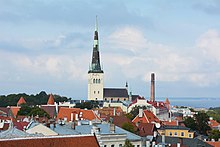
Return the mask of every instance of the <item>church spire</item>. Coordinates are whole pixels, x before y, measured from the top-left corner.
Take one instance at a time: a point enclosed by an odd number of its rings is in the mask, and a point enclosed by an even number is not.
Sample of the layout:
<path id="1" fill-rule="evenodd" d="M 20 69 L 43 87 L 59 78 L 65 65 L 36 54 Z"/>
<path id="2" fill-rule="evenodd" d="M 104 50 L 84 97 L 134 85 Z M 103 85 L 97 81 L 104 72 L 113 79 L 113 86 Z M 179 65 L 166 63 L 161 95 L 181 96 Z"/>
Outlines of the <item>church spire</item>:
<path id="1" fill-rule="evenodd" d="M 95 26 L 94 39 L 93 48 L 92 59 L 91 68 L 89 69 L 89 73 L 94 73 L 92 72 L 99 73 L 103 73 L 103 69 L 102 71 L 100 63 L 99 51 L 99 47 L 98 32 L 98 20 L 96 15 L 96 22 Z"/>

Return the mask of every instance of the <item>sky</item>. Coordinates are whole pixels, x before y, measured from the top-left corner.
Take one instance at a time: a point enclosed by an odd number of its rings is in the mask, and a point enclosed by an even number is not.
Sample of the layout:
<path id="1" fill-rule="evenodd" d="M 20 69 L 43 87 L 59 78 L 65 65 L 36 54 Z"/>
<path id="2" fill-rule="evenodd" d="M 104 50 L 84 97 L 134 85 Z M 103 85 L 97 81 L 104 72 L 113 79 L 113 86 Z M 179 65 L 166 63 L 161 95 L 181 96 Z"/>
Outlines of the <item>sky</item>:
<path id="1" fill-rule="evenodd" d="M 0 95 L 7 95 L 13 93 L 19 93 L 36 94 L 43 91 L 69 97 L 76 99 L 87 99 L 87 74 L 91 61 L 96 14 L 98 17 L 99 37 L 101 62 L 105 74 L 104 83 L 105 87 L 125 87 L 126 80 L 129 85 L 129 89 L 134 94 L 138 94 L 149 99 L 150 91 L 150 75 L 153 71 L 156 75 L 156 97 L 220 97 L 220 0 L 140 0 L 136 1 L 126 0 L 83 0 L 0 0 Z"/>

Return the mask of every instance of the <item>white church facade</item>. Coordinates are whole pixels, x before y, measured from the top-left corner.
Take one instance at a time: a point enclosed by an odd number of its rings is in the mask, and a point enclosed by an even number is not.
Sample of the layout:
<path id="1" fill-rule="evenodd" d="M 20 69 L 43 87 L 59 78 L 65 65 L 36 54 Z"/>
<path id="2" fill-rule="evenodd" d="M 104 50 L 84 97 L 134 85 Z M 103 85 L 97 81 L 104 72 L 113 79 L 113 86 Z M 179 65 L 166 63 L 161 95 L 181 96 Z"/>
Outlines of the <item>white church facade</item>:
<path id="1" fill-rule="evenodd" d="M 88 73 L 88 100 L 92 100 L 107 101 L 111 100 L 112 101 L 124 101 L 129 100 L 128 90 L 127 87 L 127 83 L 125 88 L 104 88 L 104 72 L 100 64 L 100 55 L 99 46 L 98 31 L 98 27 L 97 18 L 96 21 L 96 25 L 94 35 L 94 39 L 92 56 L 92 60 Z"/>

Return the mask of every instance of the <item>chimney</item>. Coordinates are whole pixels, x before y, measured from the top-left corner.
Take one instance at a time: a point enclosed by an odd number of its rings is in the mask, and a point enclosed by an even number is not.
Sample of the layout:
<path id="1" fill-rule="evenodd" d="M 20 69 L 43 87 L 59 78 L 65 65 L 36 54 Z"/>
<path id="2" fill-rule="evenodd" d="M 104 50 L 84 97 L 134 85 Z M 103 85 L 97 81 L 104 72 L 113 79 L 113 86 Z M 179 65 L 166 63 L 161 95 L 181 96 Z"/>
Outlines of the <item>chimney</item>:
<path id="1" fill-rule="evenodd" d="M 113 115 L 114 117 L 116 114 L 116 108 L 114 106 Z"/>
<path id="2" fill-rule="evenodd" d="M 71 120 L 69 121 L 73 122 L 73 118 L 74 114 L 72 112 L 71 115 Z"/>
<path id="3" fill-rule="evenodd" d="M 146 141 L 146 147 L 150 147 L 150 141 Z"/>
<path id="4" fill-rule="evenodd" d="M 80 120 L 78 118 L 78 114 L 75 114 L 75 120 L 79 121 L 77 120 Z"/>
<path id="5" fill-rule="evenodd" d="M 141 108 L 139 108 L 139 117 L 143 117 L 143 109 Z"/>
<path id="6" fill-rule="evenodd" d="M 115 133 L 115 125 L 111 123 L 110 126 L 110 131 L 111 133 Z"/>
<path id="7" fill-rule="evenodd" d="M 151 92 L 150 101 L 153 102 L 155 101 L 155 74 L 153 73 L 151 73 Z"/>
<path id="8" fill-rule="evenodd" d="M 71 128 L 75 130 L 75 122 L 73 122 L 72 121 Z"/>
<path id="9" fill-rule="evenodd" d="M 162 143 L 165 143 L 165 135 L 162 135 Z"/>

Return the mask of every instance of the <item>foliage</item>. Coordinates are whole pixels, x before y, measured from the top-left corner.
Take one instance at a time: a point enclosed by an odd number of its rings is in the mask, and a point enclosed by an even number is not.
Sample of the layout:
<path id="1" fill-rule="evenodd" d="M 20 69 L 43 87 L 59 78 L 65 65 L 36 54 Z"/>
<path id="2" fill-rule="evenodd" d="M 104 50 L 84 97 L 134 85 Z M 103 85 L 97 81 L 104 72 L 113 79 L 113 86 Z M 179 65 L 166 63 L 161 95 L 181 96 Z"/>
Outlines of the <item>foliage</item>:
<path id="1" fill-rule="evenodd" d="M 27 105 L 34 105 L 32 106 L 46 104 L 48 100 L 49 96 L 46 92 L 42 91 L 38 94 L 35 95 L 31 94 L 33 95 L 28 95 L 24 93 L 16 94 L 10 94 L 6 96 L 4 95 L 0 96 L 0 107 L 15 106 L 16 106 L 18 101 L 21 98 L 19 97 L 24 97 L 24 98 L 27 103 Z M 63 97 L 58 95 L 54 95 L 55 101 L 55 102 L 59 102 L 68 101 L 68 98 L 67 97 Z"/>
<path id="2" fill-rule="evenodd" d="M 38 115 L 40 117 L 45 117 L 50 118 L 49 114 L 45 111 L 42 109 L 38 107 L 30 107 L 25 104 L 21 105 L 21 106 L 20 110 L 19 110 L 17 115 L 32 116 L 36 116 Z"/>
<path id="3" fill-rule="evenodd" d="M 131 113 L 128 113 L 124 115 L 129 119 L 132 120 L 133 116 Z"/>
<path id="4" fill-rule="evenodd" d="M 194 119 L 190 117 L 188 117 L 184 119 L 184 125 L 189 128 L 193 130 L 196 130 L 197 129 L 196 125 L 197 125 Z"/>
<path id="5" fill-rule="evenodd" d="M 45 111 L 42 109 L 38 107 L 34 107 L 31 109 L 31 113 L 30 111 L 29 116 L 37 116 L 38 115 L 40 117 L 45 117 L 50 118 L 49 114 Z"/>
<path id="6" fill-rule="evenodd" d="M 217 108 L 210 108 L 209 111 L 207 111 L 208 116 L 213 117 L 213 119 L 220 123 L 220 107 L 215 107 Z"/>
<path id="7" fill-rule="evenodd" d="M 211 132 L 210 130 L 209 139 L 215 139 L 215 141 L 219 141 L 218 140 L 220 137 L 220 131 L 218 130 L 212 130 Z"/>
<path id="8" fill-rule="evenodd" d="M 125 143 L 123 147 L 134 147 L 134 145 L 127 139 L 126 138 Z"/>
<path id="9" fill-rule="evenodd" d="M 197 132 L 204 135 L 207 135 L 208 131 L 212 130 L 211 129 L 209 125 L 208 126 L 209 117 L 206 113 L 202 112 L 198 112 L 198 114 L 195 114 L 194 119 L 189 117 L 184 120 L 184 122 L 185 126 L 193 130 L 199 131 Z"/>
<path id="10" fill-rule="evenodd" d="M 17 115 L 21 115 L 28 116 L 32 109 L 26 104 L 22 104 L 20 109 L 17 114 Z"/>
<path id="11" fill-rule="evenodd" d="M 144 106 L 142 107 L 138 106 L 134 106 L 136 107 L 132 108 L 131 113 L 130 111 L 131 116 L 130 117 L 132 121 L 139 113 L 139 109 L 144 109 L 142 110 L 148 109 Z"/>
<path id="12" fill-rule="evenodd" d="M 209 117 L 206 113 L 202 112 L 198 112 L 198 114 L 195 114 L 195 117 L 197 130 L 200 134 L 207 135 L 207 132 L 212 129 L 210 127 L 208 124 L 209 118 Z"/>
<path id="13" fill-rule="evenodd" d="M 87 101 L 89 102 L 80 103 L 76 103 L 75 108 L 85 109 L 85 108 L 90 110 L 90 109 L 94 108 L 98 108 L 99 107 L 98 102 L 99 101 Z"/>
<path id="14" fill-rule="evenodd" d="M 134 126 L 130 123 L 126 122 L 122 124 L 122 128 L 130 132 L 134 133 Z"/>

